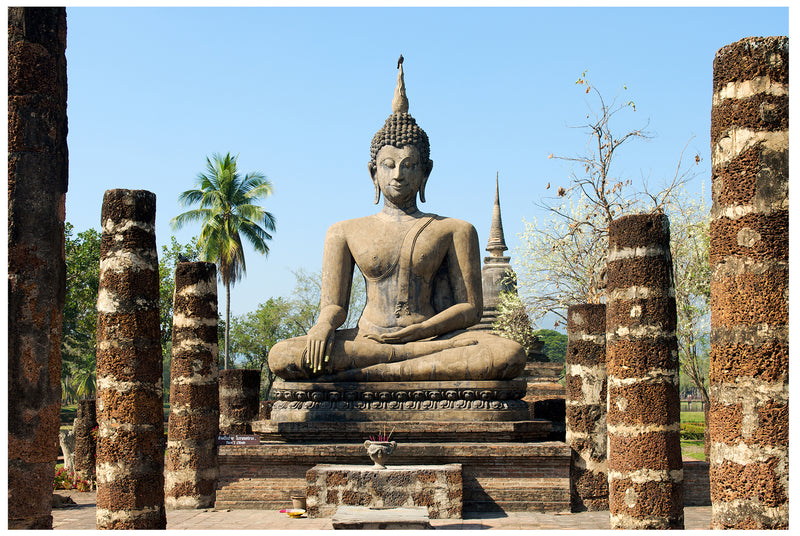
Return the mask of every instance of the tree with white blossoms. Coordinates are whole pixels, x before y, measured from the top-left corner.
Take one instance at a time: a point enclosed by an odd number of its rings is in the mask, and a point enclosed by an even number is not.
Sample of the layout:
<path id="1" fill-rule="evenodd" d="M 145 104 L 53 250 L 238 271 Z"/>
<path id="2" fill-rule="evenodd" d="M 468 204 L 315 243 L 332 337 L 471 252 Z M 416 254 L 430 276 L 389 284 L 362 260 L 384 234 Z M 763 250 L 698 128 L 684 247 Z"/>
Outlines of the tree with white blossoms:
<path id="1" fill-rule="evenodd" d="M 520 236 L 521 245 L 516 253 L 520 298 L 525 304 L 535 325 L 549 314 L 557 316 L 556 327 L 565 322 L 568 305 L 585 303 L 602 303 L 604 299 L 606 253 L 608 245 L 608 228 L 611 221 L 624 215 L 643 212 L 664 212 L 671 218 L 671 245 L 674 267 L 678 321 L 679 351 L 683 370 L 706 397 L 704 384 L 708 350 L 709 283 L 708 254 L 708 211 L 703 191 L 700 198 L 686 190 L 687 182 L 697 175 L 696 167 L 701 161 L 699 154 L 695 155 L 693 165 L 686 162 L 684 157 L 690 141 L 679 152 L 675 173 L 654 192 L 644 179 L 640 185 L 617 175 L 613 165 L 623 148 L 632 141 L 652 138 L 644 128 L 634 129 L 618 136 L 611 124 L 623 112 L 636 113 L 634 101 L 620 102 L 621 91 L 611 102 L 606 102 L 596 87 L 590 84 L 585 73 L 575 82 L 596 98 L 596 111 L 590 105 L 586 123 L 580 126 L 589 136 L 585 153 L 572 157 L 552 155 L 547 157 L 569 162 L 570 183 L 558 187 L 556 196 L 543 199 L 538 205 L 546 210 L 546 217 L 524 222 L 524 229 Z"/>

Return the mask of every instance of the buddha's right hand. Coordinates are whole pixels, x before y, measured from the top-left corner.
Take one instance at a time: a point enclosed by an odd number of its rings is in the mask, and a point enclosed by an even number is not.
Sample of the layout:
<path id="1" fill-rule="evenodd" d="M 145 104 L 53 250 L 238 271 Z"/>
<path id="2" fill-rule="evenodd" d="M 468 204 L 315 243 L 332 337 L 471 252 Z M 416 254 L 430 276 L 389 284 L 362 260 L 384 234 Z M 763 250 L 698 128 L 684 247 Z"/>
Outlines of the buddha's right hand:
<path id="1" fill-rule="evenodd" d="M 331 372 L 331 353 L 333 344 L 335 329 L 317 324 L 310 329 L 306 338 L 307 342 L 302 361 L 303 367 L 308 373 L 312 377 Z"/>

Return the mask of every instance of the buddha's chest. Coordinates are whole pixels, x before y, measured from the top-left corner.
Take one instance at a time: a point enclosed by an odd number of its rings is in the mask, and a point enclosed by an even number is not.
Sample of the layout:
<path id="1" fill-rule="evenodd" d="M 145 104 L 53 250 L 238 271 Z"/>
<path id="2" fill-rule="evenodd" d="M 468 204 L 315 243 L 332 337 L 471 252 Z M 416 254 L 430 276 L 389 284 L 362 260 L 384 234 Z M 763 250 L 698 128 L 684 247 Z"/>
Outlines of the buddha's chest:
<path id="1" fill-rule="evenodd" d="M 426 279 L 431 279 L 441 265 L 448 249 L 446 236 L 442 236 L 432 224 L 417 232 L 413 229 L 390 230 L 382 226 L 360 234 L 353 240 L 348 240 L 350 249 L 356 263 L 367 278 L 374 279 L 389 277 L 399 270 L 408 269 L 412 275 Z"/>

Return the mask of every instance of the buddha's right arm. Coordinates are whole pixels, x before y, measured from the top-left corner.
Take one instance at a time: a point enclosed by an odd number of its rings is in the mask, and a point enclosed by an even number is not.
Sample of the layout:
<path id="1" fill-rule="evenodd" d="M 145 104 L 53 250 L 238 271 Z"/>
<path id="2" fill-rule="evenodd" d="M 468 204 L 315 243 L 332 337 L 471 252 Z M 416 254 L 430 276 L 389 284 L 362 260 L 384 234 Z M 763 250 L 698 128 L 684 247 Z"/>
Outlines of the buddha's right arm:
<path id="1" fill-rule="evenodd" d="M 335 330 L 341 326 L 346 320 L 354 262 L 347 243 L 344 226 L 341 222 L 331 226 L 326 235 L 323 257 L 320 314 L 316 323 L 308 333 L 304 365 L 313 372 L 319 372 L 330 355 Z"/>

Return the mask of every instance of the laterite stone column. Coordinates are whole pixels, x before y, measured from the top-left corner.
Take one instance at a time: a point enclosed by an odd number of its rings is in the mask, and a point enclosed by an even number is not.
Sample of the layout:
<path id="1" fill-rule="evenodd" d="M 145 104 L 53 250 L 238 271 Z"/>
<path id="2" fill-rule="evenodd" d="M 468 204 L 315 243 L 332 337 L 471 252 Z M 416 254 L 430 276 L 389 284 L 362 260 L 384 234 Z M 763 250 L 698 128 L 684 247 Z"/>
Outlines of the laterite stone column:
<path id="1" fill-rule="evenodd" d="M 95 479 L 96 461 L 96 441 L 97 431 L 93 434 L 93 429 L 97 426 L 96 411 L 96 399 L 85 399 L 78 402 L 77 413 L 77 417 L 74 423 L 75 445 L 74 459 L 75 463 L 74 469 L 77 477 L 81 479 L 91 482 Z"/>
<path id="2" fill-rule="evenodd" d="M 789 196 L 789 86 L 788 37 L 748 38 L 719 49 L 714 61 L 714 90 L 711 126 L 712 154 L 712 202 L 710 232 L 711 301 L 710 426 L 710 470 L 713 529 L 787 529 L 789 516 L 789 384 Z"/>
<path id="3" fill-rule="evenodd" d="M 160 338 L 158 262 L 154 229 L 156 204 L 155 195 L 147 190 L 106 190 L 101 213 L 102 229 L 97 331 L 97 414 L 98 420 L 96 525 L 98 529 L 166 529 L 166 515 L 164 506 L 163 447 L 162 359 Z"/>
<path id="4" fill-rule="evenodd" d="M 582 304 L 568 307 L 567 316 L 566 384 L 567 388 L 566 413 L 566 440 L 572 449 L 571 480 L 571 507 L 574 512 L 608 510 L 608 476 L 606 415 L 607 393 L 606 350 L 606 306 L 602 304 Z"/>
<path id="5" fill-rule="evenodd" d="M 608 385 L 608 439 L 609 500 L 611 527 L 621 529 L 683 529 L 683 474 L 680 442 L 679 367 L 676 331 L 677 317 L 668 218 L 662 214 L 646 214 L 623 217 L 610 223 L 609 235 L 606 330 Z"/>
<path id="6" fill-rule="evenodd" d="M 219 428 L 220 434 L 252 434 L 251 422 L 258 417 L 261 373 L 259 369 L 228 369 L 219 371 L 219 397 L 220 411 Z"/>
<path id="7" fill-rule="evenodd" d="M 8 529 L 51 529 L 54 468 L 59 448 L 62 313 L 65 295 L 64 221 L 68 175 L 67 150 L 66 12 L 64 8 L 8 7 L 8 54 L 8 233 L 8 348 L 6 356 L 8 375 L 8 406 L 4 410 L 8 418 Z"/>
<path id="8" fill-rule="evenodd" d="M 172 346 L 169 431 L 165 464 L 165 502 L 168 509 L 197 509 L 213 507 L 215 502 L 218 467 L 216 440 L 219 426 L 218 369 L 218 336 L 216 264 L 204 262 L 184 262 L 177 265 L 175 273 L 175 284 Z"/>

